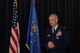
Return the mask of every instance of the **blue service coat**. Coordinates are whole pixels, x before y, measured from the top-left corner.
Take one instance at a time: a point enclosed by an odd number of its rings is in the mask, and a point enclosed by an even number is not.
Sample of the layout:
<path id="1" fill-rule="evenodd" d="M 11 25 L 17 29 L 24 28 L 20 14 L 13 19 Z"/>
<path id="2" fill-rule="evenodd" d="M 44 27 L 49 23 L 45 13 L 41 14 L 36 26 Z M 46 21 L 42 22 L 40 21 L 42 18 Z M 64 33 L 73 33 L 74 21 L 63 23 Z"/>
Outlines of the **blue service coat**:
<path id="1" fill-rule="evenodd" d="M 50 28 L 47 29 L 46 33 L 45 42 L 45 46 L 47 50 L 47 53 L 65 53 L 65 49 L 68 48 L 69 48 L 70 42 L 68 29 L 67 31 L 66 27 L 58 26 L 55 32 L 53 33 L 52 34 L 52 29 Z M 55 45 L 55 47 L 51 49 L 49 48 L 48 47 L 48 43 L 49 41 L 53 42 Z"/>

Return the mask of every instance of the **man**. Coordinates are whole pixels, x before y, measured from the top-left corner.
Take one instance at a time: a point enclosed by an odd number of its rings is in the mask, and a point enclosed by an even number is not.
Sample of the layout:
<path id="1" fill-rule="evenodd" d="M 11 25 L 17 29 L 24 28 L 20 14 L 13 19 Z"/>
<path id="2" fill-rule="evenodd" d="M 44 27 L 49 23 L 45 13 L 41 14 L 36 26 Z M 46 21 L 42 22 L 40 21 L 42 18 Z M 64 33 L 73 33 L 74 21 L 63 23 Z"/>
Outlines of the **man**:
<path id="1" fill-rule="evenodd" d="M 55 14 L 51 14 L 49 17 L 49 23 L 51 27 L 52 28 L 48 28 L 46 32 L 45 44 L 46 50 L 47 48 L 47 53 L 65 53 L 65 49 L 68 48 L 69 48 L 69 40 L 70 42 L 69 38 L 69 34 L 66 28 L 66 27 L 59 26 L 58 23 L 58 16 Z"/>

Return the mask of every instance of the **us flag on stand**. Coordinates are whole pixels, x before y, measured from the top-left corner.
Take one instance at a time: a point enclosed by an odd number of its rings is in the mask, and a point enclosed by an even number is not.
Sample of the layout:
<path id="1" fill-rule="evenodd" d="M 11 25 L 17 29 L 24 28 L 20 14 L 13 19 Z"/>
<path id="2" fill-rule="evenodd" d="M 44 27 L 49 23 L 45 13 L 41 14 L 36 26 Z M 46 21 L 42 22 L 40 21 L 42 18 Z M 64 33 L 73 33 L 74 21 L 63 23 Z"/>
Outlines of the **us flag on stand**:
<path id="1" fill-rule="evenodd" d="M 18 16 L 17 12 L 18 14 L 17 9 L 17 0 L 14 0 L 13 5 L 13 16 L 11 29 L 10 42 L 9 49 L 9 53 L 20 53 L 20 39 L 19 26 L 18 20 Z"/>

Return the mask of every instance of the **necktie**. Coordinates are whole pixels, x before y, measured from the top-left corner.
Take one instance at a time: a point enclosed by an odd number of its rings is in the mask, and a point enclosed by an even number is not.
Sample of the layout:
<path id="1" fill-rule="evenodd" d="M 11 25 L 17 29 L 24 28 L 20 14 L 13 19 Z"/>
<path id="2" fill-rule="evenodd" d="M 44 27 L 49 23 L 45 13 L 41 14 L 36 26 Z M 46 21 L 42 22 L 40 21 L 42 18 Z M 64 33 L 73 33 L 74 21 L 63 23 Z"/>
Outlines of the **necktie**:
<path id="1" fill-rule="evenodd" d="M 55 34 L 55 30 L 54 28 L 54 32 Z"/>
<path id="2" fill-rule="evenodd" d="M 55 33 L 55 29 L 52 29 L 52 33 Z"/>

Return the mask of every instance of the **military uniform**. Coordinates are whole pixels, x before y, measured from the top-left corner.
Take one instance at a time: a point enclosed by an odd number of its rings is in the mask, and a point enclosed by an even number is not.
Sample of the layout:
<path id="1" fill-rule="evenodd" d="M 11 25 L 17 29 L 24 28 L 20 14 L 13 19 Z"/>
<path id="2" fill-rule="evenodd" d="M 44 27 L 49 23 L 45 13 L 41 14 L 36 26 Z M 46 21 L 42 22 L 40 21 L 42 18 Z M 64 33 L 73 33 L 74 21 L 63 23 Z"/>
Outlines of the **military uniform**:
<path id="1" fill-rule="evenodd" d="M 47 53 L 65 53 L 65 49 L 69 47 L 70 40 L 69 39 L 69 34 L 66 28 L 67 27 L 58 26 L 54 33 L 52 33 L 52 28 L 48 28 L 48 30 L 46 32 L 45 45 L 45 46 L 47 49 Z M 49 41 L 53 42 L 55 46 L 55 47 L 51 49 L 52 48 L 48 48 L 48 45 L 47 45 Z"/>

